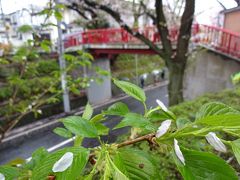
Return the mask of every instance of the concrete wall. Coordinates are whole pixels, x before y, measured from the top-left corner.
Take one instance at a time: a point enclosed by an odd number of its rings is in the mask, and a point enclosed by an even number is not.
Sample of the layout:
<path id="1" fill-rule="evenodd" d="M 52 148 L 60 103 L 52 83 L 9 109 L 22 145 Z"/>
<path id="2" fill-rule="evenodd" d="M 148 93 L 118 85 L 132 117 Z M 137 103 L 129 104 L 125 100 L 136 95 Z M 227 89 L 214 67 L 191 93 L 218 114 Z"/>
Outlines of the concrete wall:
<path id="1" fill-rule="evenodd" d="M 93 77 L 93 80 L 95 76 L 96 77 L 101 77 L 103 80 L 104 81 L 100 84 L 98 84 L 94 79 L 91 83 L 90 81 L 90 85 L 88 89 L 87 90 L 88 101 L 92 104 L 99 104 L 105 102 L 111 98 L 112 97 L 111 90 L 111 77 L 109 76 L 102 76 L 96 75 L 94 68 L 95 67 L 97 66 L 101 68 L 110 72 L 110 60 L 106 58 L 102 58 L 98 59 L 95 59 L 95 60 L 92 65 L 92 68 L 87 70 L 87 76 Z"/>
<path id="2" fill-rule="evenodd" d="M 232 60 L 222 55 L 217 54 L 211 51 L 203 50 L 199 50 L 196 53 L 194 58 L 189 59 L 187 68 L 185 73 L 184 84 L 184 95 L 185 99 L 192 99 L 203 94 L 210 92 L 217 92 L 227 88 L 232 88 L 233 86 L 231 82 L 231 75 L 236 72 L 240 72 L 240 63 L 234 60 Z"/>

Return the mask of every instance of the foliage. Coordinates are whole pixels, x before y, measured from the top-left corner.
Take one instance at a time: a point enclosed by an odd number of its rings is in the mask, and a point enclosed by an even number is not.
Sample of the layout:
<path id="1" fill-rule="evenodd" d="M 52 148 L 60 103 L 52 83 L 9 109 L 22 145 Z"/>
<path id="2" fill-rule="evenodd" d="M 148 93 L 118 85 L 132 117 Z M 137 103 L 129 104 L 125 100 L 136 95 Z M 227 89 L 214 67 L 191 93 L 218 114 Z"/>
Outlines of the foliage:
<path id="1" fill-rule="evenodd" d="M 234 85 L 239 85 L 240 83 L 240 72 L 236 73 L 235 74 L 231 76 L 232 82 Z"/>
<path id="2" fill-rule="evenodd" d="M 198 111 L 195 119 L 178 122 L 179 120 L 172 112 L 161 105 L 151 109 L 146 108 L 145 100 L 146 102 L 144 91 L 132 84 L 114 79 L 114 83 L 127 94 L 140 101 L 145 108 L 145 112 L 141 114 L 130 112 L 126 104 L 118 102 L 99 114 L 92 117 L 93 110 L 88 103 L 82 116 L 72 116 L 59 120 L 64 123 L 64 128 L 53 130 L 58 134 L 67 137 L 66 135 L 73 134 L 74 146 L 66 148 L 50 153 L 41 148 L 34 153 L 30 162 L 26 162 L 20 163 L 17 167 L 5 166 L 0 167 L 0 173 L 9 179 L 9 172 L 14 171 L 13 177 L 29 179 L 77 179 L 114 179 L 118 180 L 135 179 L 165 179 L 166 177 L 162 169 L 166 167 L 166 158 L 176 166 L 184 179 L 209 179 L 213 180 L 224 179 L 238 179 L 237 173 L 221 156 L 225 154 L 219 152 L 219 156 L 212 152 L 220 143 L 225 148 L 239 160 L 239 156 L 240 148 L 239 144 L 240 116 L 240 111 L 221 103 L 212 102 L 201 107 Z M 109 129 L 103 124 L 104 116 L 118 115 L 124 119 L 114 129 L 130 126 L 135 136 L 131 136 L 118 143 L 109 144 L 101 140 L 101 135 L 107 133 Z M 82 147 L 82 140 L 86 137 L 96 138 L 99 142 L 100 146 L 93 148 L 88 148 Z M 199 148 L 195 148 L 185 144 L 186 142 L 193 137 Z M 211 146 L 206 146 L 205 138 L 209 138 L 209 134 L 214 134 L 215 138 L 211 140 Z M 138 143 L 147 146 L 148 150 L 139 149 L 135 148 Z M 222 135 L 222 131 L 232 137 L 227 139 Z M 168 127 L 164 125 L 166 119 L 171 122 Z M 202 148 L 198 145 L 203 143 Z M 64 156 L 68 153 L 70 157 Z M 162 134 L 158 137 L 156 134 Z"/>
<path id="3" fill-rule="evenodd" d="M 122 54 L 124 55 L 119 55 L 115 61 L 112 63 L 114 63 L 112 69 L 112 76 L 116 78 L 126 78 L 133 79 L 136 77 L 136 73 L 139 76 L 145 73 L 152 73 L 153 70 L 160 69 L 164 67 L 164 61 L 157 56 L 155 55 L 138 55 L 137 58 L 137 70 L 136 67 L 135 57 L 136 56 L 132 55 Z"/>
<path id="4" fill-rule="evenodd" d="M 16 126 L 25 116 L 32 113 L 35 117 L 43 113 L 41 109 L 44 105 L 58 102 L 62 100 L 61 76 L 63 70 L 66 73 L 67 88 L 72 95 L 80 95 L 80 90 L 87 87 L 89 85 L 89 81 L 94 79 L 94 77 L 74 76 L 72 75 L 74 71 L 78 70 L 79 72 L 80 67 L 87 67 L 91 70 L 91 65 L 93 58 L 90 54 L 82 51 L 79 51 L 74 55 L 67 53 L 63 55 L 66 61 L 66 69 L 60 70 L 57 60 L 50 58 L 53 44 L 47 40 L 41 40 L 37 38 L 33 40 L 29 39 L 20 47 L 15 48 L 13 55 L 4 56 L 0 61 L 0 118 L 1 122 L 0 127 L 0 144 L 6 133 Z M 63 5 L 58 4 L 52 7 L 52 2 L 49 2 L 50 7 L 48 8 L 38 14 L 46 17 L 46 23 L 49 17 L 53 16 L 60 21 L 62 17 L 61 13 L 64 7 Z M 38 32 L 29 25 L 23 25 L 17 30 L 22 33 L 29 32 L 38 37 Z M 101 76 L 108 75 L 103 69 L 96 67 L 96 80 L 101 81 Z M 40 29 L 53 25 L 43 24 Z M 58 129 L 57 133 L 61 134 L 63 131 Z"/>

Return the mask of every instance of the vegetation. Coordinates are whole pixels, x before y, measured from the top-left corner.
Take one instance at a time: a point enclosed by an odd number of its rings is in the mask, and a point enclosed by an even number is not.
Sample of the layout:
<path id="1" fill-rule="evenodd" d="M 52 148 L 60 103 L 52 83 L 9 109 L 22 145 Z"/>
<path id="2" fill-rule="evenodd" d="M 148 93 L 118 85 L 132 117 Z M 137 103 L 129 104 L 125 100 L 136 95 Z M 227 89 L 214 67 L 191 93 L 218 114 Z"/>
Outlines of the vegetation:
<path id="1" fill-rule="evenodd" d="M 144 55 L 138 55 L 136 58 L 134 55 L 127 55 L 123 54 L 125 55 L 119 55 L 115 61 L 113 63 L 112 72 L 112 76 L 115 78 L 127 78 L 132 79 L 136 78 L 136 75 L 140 76 L 141 75 L 145 73 L 152 73 L 153 70 L 159 70 L 163 68 L 164 66 L 164 61 L 159 59 L 159 56 L 154 55 L 148 56 Z M 136 65 L 136 59 L 137 57 L 137 68 Z"/>
<path id="2" fill-rule="evenodd" d="M 30 161 L 21 160 L 13 161 L 9 164 L 0 167 L 0 177 L 7 179 L 13 179 L 17 178 L 24 179 L 85 179 L 114 179 L 118 180 L 127 179 L 165 179 L 170 176 L 163 172 L 174 165 L 184 179 L 209 179 L 213 180 L 224 179 L 238 179 L 236 169 L 233 168 L 220 157 L 213 153 L 213 150 L 222 156 L 227 153 L 232 153 L 240 164 L 240 136 L 239 132 L 240 128 L 240 111 L 221 103 L 214 102 L 203 105 L 196 114 L 195 119 L 191 121 L 187 119 L 183 120 L 176 117 L 174 113 L 167 109 L 161 101 L 157 100 L 158 106 L 149 110 L 145 104 L 146 98 L 144 91 L 135 85 L 128 82 L 113 79 L 114 83 L 127 94 L 141 102 L 145 110 L 141 115 L 130 111 L 125 103 L 117 102 L 101 113 L 94 116 L 92 108 L 88 103 L 82 116 L 71 116 L 60 120 L 63 124 L 65 128 L 56 128 L 54 132 L 66 138 L 73 138 L 74 142 L 73 147 L 67 147 L 52 153 L 47 152 L 43 147 L 34 152 Z M 103 123 L 105 116 L 121 116 L 122 120 L 114 129 L 131 126 L 131 136 L 118 143 L 109 144 L 101 140 L 101 135 L 107 135 L 109 130 Z M 82 141 L 84 137 L 95 138 L 99 141 L 100 145 L 94 148 L 86 148 L 82 147 Z M 135 146 L 145 141 L 145 148 L 140 149 Z M 189 138 L 196 140 L 189 146 Z M 170 178 L 180 178 L 178 173 Z M 226 134 L 231 138 L 227 139 L 222 133 Z M 171 166 L 166 167 L 170 161 Z"/>
<path id="3" fill-rule="evenodd" d="M 184 72 L 186 67 L 187 61 L 188 47 L 191 35 L 192 23 L 194 18 L 195 6 L 195 0 L 175 1 L 174 0 L 173 7 L 168 10 L 173 14 L 171 15 L 177 16 L 177 18 L 171 18 L 167 17 L 164 11 L 167 6 L 165 6 L 162 0 L 155 0 L 155 6 L 150 9 L 149 6 L 150 1 L 146 0 L 141 0 L 136 3 L 129 3 L 129 7 L 136 8 L 131 6 L 132 4 L 136 6 L 137 11 L 133 10 L 131 14 L 134 18 L 134 22 L 137 22 L 136 17 L 139 18 L 144 15 L 152 22 L 156 30 L 160 37 L 162 46 L 161 48 L 150 39 L 143 34 L 140 30 L 136 31 L 135 27 L 128 24 L 122 17 L 123 14 L 125 14 L 124 9 L 119 1 L 115 3 L 110 3 L 106 0 L 95 1 L 89 0 L 81 0 L 77 2 L 75 1 L 67 1 L 67 7 L 71 7 L 72 10 L 75 6 L 75 11 L 79 13 L 83 18 L 86 13 L 89 13 L 89 9 L 93 12 L 90 13 L 99 12 L 99 10 L 107 14 L 111 17 L 124 29 L 133 36 L 141 41 L 147 45 L 160 57 L 165 61 L 165 63 L 169 70 L 169 86 L 168 84 L 169 101 L 170 105 L 178 104 L 183 101 L 183 82 Z M 174 27 L 170 26 L 172 19 L 180 19 L 180 23 L 174 23 Z M 170 33 L 176 30 L 178 31 L 177 36 L 172 38 Z M 119 7 L 115 6 L 119 5 Z"/>

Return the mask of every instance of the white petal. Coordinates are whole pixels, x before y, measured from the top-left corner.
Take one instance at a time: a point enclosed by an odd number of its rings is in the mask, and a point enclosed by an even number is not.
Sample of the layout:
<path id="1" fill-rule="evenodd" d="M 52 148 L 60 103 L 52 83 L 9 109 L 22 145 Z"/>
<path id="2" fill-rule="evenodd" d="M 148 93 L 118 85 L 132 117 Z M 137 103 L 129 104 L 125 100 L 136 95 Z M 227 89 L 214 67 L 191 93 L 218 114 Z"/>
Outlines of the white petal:
<path id="1" fill-rule="evenodd" d="M 159 106 L 160 106 L 163 111 L 168 111 L 167 107 L 165 106 L 163 102 L 157 99 L 156 101 Z"/>
<path id="2" fill-rule="evenodd" d="M 65 153 L 53 166 L 52 171 L 55 172 L 62 172 L 64 171 L 72 165 L 73 159 L 73 153 L 69 152 Z"/>
<path id="3" fill-rule="evenodd" d="M 166 120 L 162 122 L 160 127 L 159 127 L 157 131 L 156 136 L 158 138 L 162 136 L 167 132 L 170 127 L 171 123 L 171 120 Z"/>
<path id="4" fill-rule="evenodd" d="M 222 143 L 222 141 L 218 138 L 214 132 L 209 132 L 206 136 L 206 138 L 209 144 L 214 147 L 215 150 L 222 152 L 227 152 L 226 146 Z"/>
<path id="5" fill-rule="evenodd" d="M 1 173 L 0 174 L 0 180 L 5 180 L 5 176 Z"/>
<path id="6" fill-rule="evenodd" d="M 174 140 L 174 148 L 176 155 L 181 162 L 185 165 L 185 160 L 183 155 L 178 144 L 178 142 L 175 138 Z"/>

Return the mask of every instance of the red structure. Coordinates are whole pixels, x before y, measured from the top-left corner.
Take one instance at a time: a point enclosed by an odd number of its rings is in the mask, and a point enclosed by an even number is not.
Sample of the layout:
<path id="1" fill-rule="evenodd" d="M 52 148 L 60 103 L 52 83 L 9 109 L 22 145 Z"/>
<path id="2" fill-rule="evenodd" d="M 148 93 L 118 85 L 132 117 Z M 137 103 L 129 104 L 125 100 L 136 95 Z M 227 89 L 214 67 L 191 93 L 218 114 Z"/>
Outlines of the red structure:
<path id="1" fill-rule="evenodd" d="M 121 28 L 108 28 L 110 29 L 105 29 L 89 30 L 82 32 L 71 34 L 65 37 L 65 48 L 71 48 L 79 46 L 83 46 L 86 48 L 93 49 L 95 52 L 100 53 L 116 54 L 119 53 L 134 53 L 151 54 L 155 53 L 147 47 L 139 40 Z M 233 58 L 240 58 L 240 34 L 224 29 L 217 27 L 212 26 L 195 24 L 192 28 L 192 35 L 191 40 L 194 44 L 199 45 L 217 52 L 224 54 Z M 139 32 L 156 44 L 161 46 L 161 40 L 159 35 L 155 27 L 147 27 L 143 29 L 134 29 L 135 32 Z M 177 43 L 178 33 L 178 29 L 170 29 L 169 37 L 173 43 Z M 122 45 L 122 47 L 116 46 L 118 45 Z M 140 49 L 138 45 L 142 46 Z M 127 44 L 127 47 L 123 46 Z"/>

